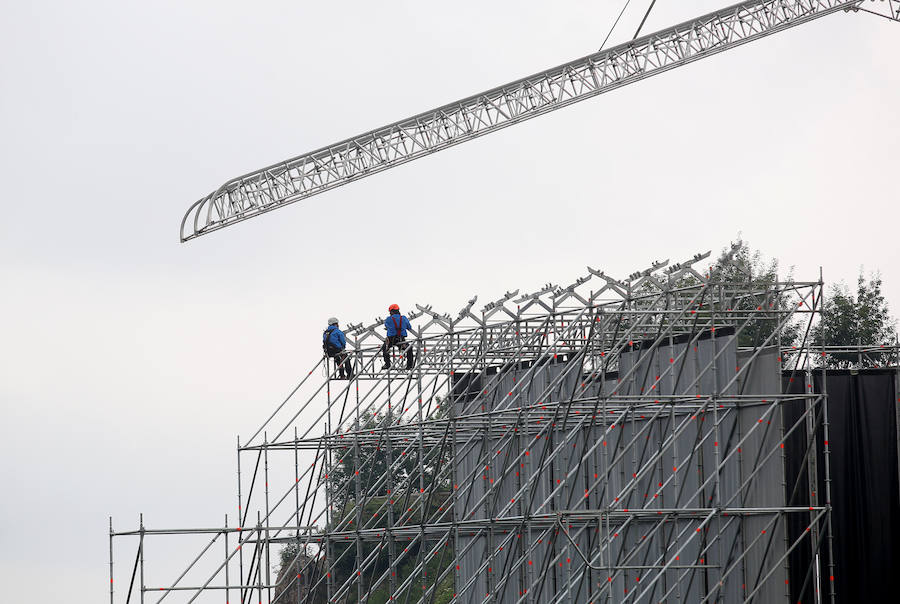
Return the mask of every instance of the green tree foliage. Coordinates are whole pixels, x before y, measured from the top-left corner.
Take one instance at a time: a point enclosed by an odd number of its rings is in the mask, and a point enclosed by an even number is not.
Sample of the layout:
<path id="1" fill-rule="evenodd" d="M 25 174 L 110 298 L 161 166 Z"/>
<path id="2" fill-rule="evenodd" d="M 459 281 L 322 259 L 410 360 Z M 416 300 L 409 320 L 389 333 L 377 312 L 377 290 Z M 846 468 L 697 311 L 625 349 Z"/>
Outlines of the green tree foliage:
<path id="1" fill-rule="evenodd" d="M 276 602 L 287 604 L 293 604 L 299 601 L 306 604 L 325 602 L 328 597 L 323 583 L 318 586 L 312 594 L 313 588 L 322 576 L 322 567 L 321 562 L 317 563 L 316 557 L 310 553 L 304 544 L 300 540 L 283 546 L 279 553 L 280 566 L 277 577 Z"/>
<path id="2" fill-rule="evenodd" d="M 789 273 L 785 279 L 779 279 L 777 259 L 766 261 L 759 250 L 753 250 L 747 242 L 741 238 L 729 249 L 723 250 L 716 262 L 709 268 L 712 282 L 752 284 L 759 292 L 770 292 L 747 297 L 742 290 L 725 292 L 729 308 L 735 311 L 746 311 L 756 313 L 742 329 L 739 336 L 738 346 L 752 347 L 777 344 L 777 336 L 767 340 L 775 331 L 783 320 L 785 311 L 792 309 L 797 305 L 788 295 L 775 292 L 776 281 L 789 281 L 793 275 Z M 781 345 L 786 346 L 796 345 L 801 336 L 799 320 L 789 321 L 781 327 Z"/>
<path id="3" fill-rule="evenodd" d="M 370 528 L 387 528 L 389 517 L 406 525 L 422 522 L 422 505 L 426 506 L 425 516 L 450 521 L 451 510 L 442 507 L 450 492 L 450 445 L 448 436 L 445 447 L 426 447 L 420 466 L 417 447 L 403 453 L 406 446 L 401 442 L 384 440 L 386 423 L 403 423 L 410 420 L 378 414 L 360 420 L 359 431 L 365 438 L 354 440 L 355 429 L 344 435 L 343 444 L 334 450 L 335 460 L 329 474 L 329 487 L 335 512 L 331 515 L 330 530 L 353 531 L 357 524 Z M 389 586 L 387 582 L 369 589 L 371 582 L 389 571 L 389 548 L 386 541 L 377 542 L 367 541 L 362 544 L 362 559 L 368 559 L 377 550 L 374 560 L 361 579 L 368 596 L 367 602 L 380 603 L 389 601 Z M 413 572 L 421 557 L 437 544 L 427 537 L 424 546 L 420 542 L 395 544 L 395 556 L 403 558 L 392 575 L 396 585 L 401 585 Z M 333 579 L 337 586 L 356 574 L 358 556 L 355 539 L 345 543 L 337 542 L 332 545 Z M 422 594 L 422 584 L 430 585 L 453 561 L 454 549 L 446 546 L 438 556 L 427 563 L 424 574 L 417 573 L 407 590 L 413 602 Z M 440 438 L 444 431 L 447 412 L 441 397 L 435 397 L 437 406 L 427 417 L 429 435 Z M 434 604 L 447 604 L 453 597 L 453 575 L 449 574 L 438 586 L 434 594 Z M 297 554 L 296 546 L 286 545 L 280 552 L 283 569 Z M 318 588 L 309 603 L 325 602 L 325 592 Z M 386 482 L 381 482 L 390 471 L 392 493 L 388 494 Z M 353 587 L 347 601 L 355 600 L 358 591 Z M 315 571 L 321 573 L 323 566 L 320 560 Z M 406 600 L 404 592 L 398 601 Z"/>
<path id="4" fill-rule="evenodd" d="M 298 543 L 288 543 L 280 550 L 279 555 L 280 567 L 283 568 L 290 566 L 293 562 L 295 557 L 299 557 L 303 553 L 305 553 L 302 544 Z"/>
<path id="5" fill-rule="evenodd" d="M 858 278 L 855 296 L 843 283 L 831 287 L 830 295 L 826 297 L 823 316 L 814 329 L 814 337 L 817 344 L 837 346 L 882 345 L 891 344 L 895 337 L 895 321 L 891 318 L 886 300 L 881 290 L 882 280 L 878 273 L 871 275 L 867 281 L 862 271 Z M 872 367 L 888 365 L 891 361 L 887 353 L 877 353 L 862 355 L 856 352 L 830 354 L 826 358 L 826 366 L 834 368 L 847 368 L 853 366 Z"/>
<path id="6" fill-rule="evenodd" d="M 360 431 L 365 437 L 357 446 L 352 435 L 348 433 L 343 440 L 345 444 L 335 449 L 337 463 L 331 468 L 329 480 L 335 505 L 338 509 L 357 499 L 357 488 L 364 496 L 388 473 L 388 460 L 390 455 L 390 470 L 392 483 L 402 490 L 406 484 L 413 484 L 416 491 L 420 488 L 440 490 L 446 490 L 449 484 L 450 445 L 448 440 L 442 451 L 440 447 L 425 447 L 420 473 L 420 467 L 417 449 L 404 452 L 405 446 L 400 442 L 388 443 L 382 436 L 387 433 L 381 430 L 389 424 L 399 424 L 408 421 L 401 417 L 380 414 L 367 417 L 360 422 Z M 430 424 L 426 429 L 430 435 L 439 437 L 444 433 L 445 423 L 437 423 L 448 416 L 441 396 L 435 396 L 436 408 L 427 413 L 426 421 Z"/>

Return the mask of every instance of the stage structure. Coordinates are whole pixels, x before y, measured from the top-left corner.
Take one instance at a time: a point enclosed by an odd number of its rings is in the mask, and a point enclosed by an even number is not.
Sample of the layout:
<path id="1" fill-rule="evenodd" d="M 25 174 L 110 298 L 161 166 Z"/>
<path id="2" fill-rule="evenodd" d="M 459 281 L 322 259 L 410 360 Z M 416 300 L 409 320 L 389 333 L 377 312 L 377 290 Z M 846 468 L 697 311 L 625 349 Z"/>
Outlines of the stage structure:
<path id="1" fill-rule="evenodd" d="M 510 292 L 478 309 L 475 298 L 453 316 L 419 305 L 411 315 L 416 366 L 407 372 L 397 349 L 391 370 L 382 369 L 382 318 L 346 329 L 356 371 L 352 380 L 336 380 L 332 362 L 323 358 L 238 448 L 237 515 L 220 527 L 205 529 L 154 529 L 142 523 L 132 531 L 110 531 L 110 602 L 395 602 L 414 603 L 785 602 L 803 592 L 803 601 L 832 601 L 827 396 L 814 388 L 810 372 L 828 351 L 811 346 L 811 326 L 823 303 L 823 282 L 748 279 L 730 259 L 708 268 L 708 252 L 679 263 L 658 262 L 621 280 L 594 269 L 564 287 L 550 284 L 533 293 Z M 145 552 L 162 534 L 205 539 L 169 577 L 153 571 Z M 783 374 L 805 386 L 795 394 L 782 394 Z M 787 464 L 784 443 L 800 438 L 797 456 Z M 790 560 L 808 560 L 804 569 L 789 568 Z M 113 543 L 124 559 L 114 566 Z M 803 577 L 802 585 L 791 585 L 789 577 Z"/>

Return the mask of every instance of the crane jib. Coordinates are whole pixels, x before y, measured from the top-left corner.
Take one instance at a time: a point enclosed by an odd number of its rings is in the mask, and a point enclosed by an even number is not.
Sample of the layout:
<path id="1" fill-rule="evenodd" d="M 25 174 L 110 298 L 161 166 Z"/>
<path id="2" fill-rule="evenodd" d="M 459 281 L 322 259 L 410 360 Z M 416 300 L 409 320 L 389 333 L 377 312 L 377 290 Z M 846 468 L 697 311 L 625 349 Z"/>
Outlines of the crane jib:
<path id="1" fill-rule="evenodd" d="M 183 218 L 180 231 L 181 241 L 186 241 L 308 197 L 537 116 L 838 11 L 859 10 L 863 0 L 754 0 L 734 5 L 443 106 L 229 180 L 213 192 L 191 205 Z M 900 0 L 888 0 L 885 17 L 900 21 Z"/>

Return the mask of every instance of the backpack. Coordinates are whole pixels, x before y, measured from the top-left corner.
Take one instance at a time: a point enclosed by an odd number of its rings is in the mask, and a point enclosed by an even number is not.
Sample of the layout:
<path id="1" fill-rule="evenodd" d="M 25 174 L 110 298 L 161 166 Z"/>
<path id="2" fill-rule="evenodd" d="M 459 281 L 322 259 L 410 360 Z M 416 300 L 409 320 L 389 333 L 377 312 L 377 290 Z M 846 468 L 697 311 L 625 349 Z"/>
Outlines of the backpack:
<path id="1" fill-rule="evenodd" d="M 332 341 L 331 336 L 335 330 L 330 329 L 326 329 L 323 333 L 323 348 L 324 352 L 330 356 L 332 356 L 340 352 L 341 348 L 336 344 Z"/>

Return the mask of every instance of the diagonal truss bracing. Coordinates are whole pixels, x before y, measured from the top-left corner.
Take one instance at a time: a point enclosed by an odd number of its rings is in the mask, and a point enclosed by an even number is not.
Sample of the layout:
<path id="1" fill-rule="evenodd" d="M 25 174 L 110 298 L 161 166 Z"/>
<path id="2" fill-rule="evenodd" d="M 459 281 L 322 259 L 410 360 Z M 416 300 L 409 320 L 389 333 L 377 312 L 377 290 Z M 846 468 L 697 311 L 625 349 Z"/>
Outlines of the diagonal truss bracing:
<path id="1" fill-rule="evenodd" d="M 181 223 L 180 238 L 185 241 L 353 181 L 517 123 L 809 21 L 837 11 L 856 10 L 864 3 L 860 0 L 753 0 L 742 2 L 527 77 L 249 173 L 230 180 L 189 207 Z M 883 16 L 900 18 L 900 1 L 892 0 Z"/>
<path id="2" fill-rule="evenodd" d="M 478 309 L 475 297 L 457 314 L 440 313 L 423 304 L 412 314 L 416 365 L 410 371 L 381 370 L 379 321 L 347 330 L 356 372 L 352 380 L 336 380 L 330 361 L 323 359 L 238 449 L 238 521 L 212 529 L 158 530 L 145 527 L 113 534 L 138 538 L 131 576 L 133 592 L 152 601 L 331 602 L 731 602 L 783 600 L 789 593 L 827 593 L 829 530 L 829 494 L 815 486 L 828 478 L 828 454 L 814 436 L 827 429 L 826 396 L 815 390 L 808 371 L 825 350 L 813 350 L 805 334 L 823 302 L 821 281 L 757 283 L 699 267 L 707 253 L 679 263 L 658 262 L 621 280 L 594 269 L 565 287 L 549 283 L 534 293 L 510 292 Z M 165 582 L 145 577 L 144 542 L 161 534 L 207 540 Z M 787 585 L 792 555 L 807 551 L 806 584 Z M 793 387 L 783 392 L 782 375 Z"/>

